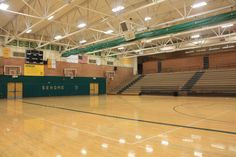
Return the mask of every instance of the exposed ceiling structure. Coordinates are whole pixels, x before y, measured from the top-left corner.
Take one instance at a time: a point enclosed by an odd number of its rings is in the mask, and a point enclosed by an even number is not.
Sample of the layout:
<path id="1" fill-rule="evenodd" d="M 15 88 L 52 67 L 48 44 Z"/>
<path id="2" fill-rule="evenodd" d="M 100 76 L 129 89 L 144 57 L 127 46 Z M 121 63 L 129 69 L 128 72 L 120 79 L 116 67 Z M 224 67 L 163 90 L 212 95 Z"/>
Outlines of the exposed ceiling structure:
<path id="1" fill-rule="evenodd" d="M 236 0 L 117 0 L 27 0 L 0 0 L 0 36 L 3 40 L 4 46 L 15 40 L 32 41 L 37 43 L 36 48 L 42 48 L 52 44 L 60 46 L 63 53 L 67 53 L 73 50 L 84 48 L 103 42 L 111 41 L 123 37 L 123 33 L 120 26 L 120 22 L 127 21 L 131 24 L 133 30 L 136 34 L 148 31 L 156 30 L 188 22 L 235 11 L 236 9 Z M 187 50 L 202 47 L 207 47 L 224 44 L 230 46 L 236 42 L 236 19 L 233 18 L 226 22 L 194 29 L 172 34 L 132 41 L 125 44 L 106 48 L 97 51 L 85 52 L 90 54 L 102 52 L 107 56 L 135 57 L 136 56 L 170 52 L 182 50 Z"/>

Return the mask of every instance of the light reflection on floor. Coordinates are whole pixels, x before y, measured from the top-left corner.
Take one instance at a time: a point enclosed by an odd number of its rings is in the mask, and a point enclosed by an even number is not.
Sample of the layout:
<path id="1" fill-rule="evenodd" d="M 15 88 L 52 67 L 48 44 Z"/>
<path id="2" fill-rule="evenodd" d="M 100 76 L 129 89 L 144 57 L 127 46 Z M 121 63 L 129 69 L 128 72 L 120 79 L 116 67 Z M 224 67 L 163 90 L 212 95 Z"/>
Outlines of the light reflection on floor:
<path id="1" fill-rule="evenodd" d="M 82 97 L 66 97 L 34 98 L 14 101 L 12 100 L 0 100 L 0 157 L 16 157 L 21 156 L 28 157 L 72 157 L 76 156 L 109 157 L 143 157 L 147 156 L 174 157 L 205 157 L 236 156 L 236 98 L 178 97 L 142 96 L 94 96 L 92 97 L 84 96 Z M 179 126 L 170 126 L 175 123 Z M 192 129 L 185 126 L 195 127 Z"/>

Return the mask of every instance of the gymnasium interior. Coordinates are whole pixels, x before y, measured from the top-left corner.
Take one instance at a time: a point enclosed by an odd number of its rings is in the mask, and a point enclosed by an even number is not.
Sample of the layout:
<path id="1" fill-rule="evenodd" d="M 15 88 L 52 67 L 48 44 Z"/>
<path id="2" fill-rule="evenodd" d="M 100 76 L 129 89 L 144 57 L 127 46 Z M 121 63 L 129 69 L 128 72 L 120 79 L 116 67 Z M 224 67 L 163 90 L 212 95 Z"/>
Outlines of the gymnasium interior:
<path id="1" fill-rule="evenodd" d="M 236 157 L 236 0 L 230 0 L 0 0 L 0 157 L 133 157 Z"/>

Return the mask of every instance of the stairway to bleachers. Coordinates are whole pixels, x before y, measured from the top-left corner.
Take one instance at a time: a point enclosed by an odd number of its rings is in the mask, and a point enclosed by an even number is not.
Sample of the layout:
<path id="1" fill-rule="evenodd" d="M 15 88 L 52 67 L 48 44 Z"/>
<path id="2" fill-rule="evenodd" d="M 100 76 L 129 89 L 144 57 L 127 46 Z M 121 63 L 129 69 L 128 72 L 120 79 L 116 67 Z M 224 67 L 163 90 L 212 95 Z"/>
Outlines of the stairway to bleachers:
<path id="1" fill-rule="evenodd" d="M 198 82 L 198 79 L 199 81 L 204 73 L 204 71 L 197 71 L 190 80 L 188 80 L 184 86 L 183 86 L 181 90 L 184 91 L 191 91 L 192 87 Z"/>
<path id="2" fill-rule="evenodd" d="M 141 79 L 142 76 L 141 75 L 137 75 L 132 78 L 125 81 L 120 84 L 120 86 L 117 86 L 119 87 L 113 89 L 108 92 L 108 94 L 114 95 L 112 94 L 116 95 L 114 94 L 119 94 L 128 88 L 133 84 L 140 79 Z"/>
<path id="3" fill-rule="evenodd" d="M 198 82 L 193 86 L 192 91 L 195 93 L 213 93 L 211 94 L 218 93 L 236 93 L 236 69 L 223 69 L 221 70 L 207 70 Z"/>
<path id="4" fill-rule="evenodd" d="M 146 93 L 148 92 L 153 93 L 151 92 L 156 93 L 160 92 L 163 93 L 171 93 L 176 92 L 182 89 L 182 88 L 189 79 L 191 79 L 195 73 L 194 71 L 192 72 L 180 72 L 166 73 L 162 73 L 150 74 L 146 75 L 139 81 L 130 87 L 121 94 L 139 95 L 141 92 Z"/>

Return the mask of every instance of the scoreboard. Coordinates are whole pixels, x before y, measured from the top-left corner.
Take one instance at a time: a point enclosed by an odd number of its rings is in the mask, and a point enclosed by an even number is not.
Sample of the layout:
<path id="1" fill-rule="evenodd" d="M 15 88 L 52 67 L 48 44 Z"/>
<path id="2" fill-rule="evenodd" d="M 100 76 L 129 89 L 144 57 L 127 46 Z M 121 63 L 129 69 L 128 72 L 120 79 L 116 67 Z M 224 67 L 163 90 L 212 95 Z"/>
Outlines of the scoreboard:
<path id="1" fill-rule="evenodd" d="M 44 64 L 43 57 L 43 51 L 33 50 L 26 50 L 26 64 Z"/>

